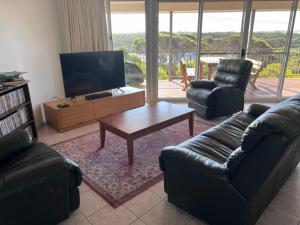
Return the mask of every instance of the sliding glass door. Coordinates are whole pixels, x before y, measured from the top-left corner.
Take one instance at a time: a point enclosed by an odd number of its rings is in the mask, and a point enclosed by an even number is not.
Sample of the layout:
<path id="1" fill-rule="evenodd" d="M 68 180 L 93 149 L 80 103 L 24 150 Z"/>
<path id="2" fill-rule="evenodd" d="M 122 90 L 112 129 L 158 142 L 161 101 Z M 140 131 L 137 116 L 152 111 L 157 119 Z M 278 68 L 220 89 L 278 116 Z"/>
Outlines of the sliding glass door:
<path id="1" fill-rule="evenodd" d="M 253 61 L 254 65 L 253 73 L 247 89 L 246 97 L 251 100 L 260 99 L 264 99 L 268 100 L 273 99 L 277 99 L 278 95 L 278 90 L 280 79 L 281 68 L 284 62 L 286 39 L 290 15 L 291 5 L 292 1 L 253 1 L 252 6 L 251 19 L 247 54 L 247 58 Z"/>
<path id="2" fill-rule="evenodd" d="M 109 4 L 110 11 L 109 18 L 110 16 L 111 41 L 111 45 L 113 50 L 123 50 L 124 52 L 126 62 L 125 65 L 126 81 L 126 85 L 144 89 L 146 88 L 146 55 L 145 32 L 145 5 L 144 1 L 110 1 Z"/>
<path id="3" fill-rule="evenodd" d="M 199 79 L 206 79 L 211 80 L 213 78 L 216 67 L 220 60 L 224 58 L 239 58 L 241 51 L 241 30 L 243 19 L 243 15 L 244 1 L 208 1 L 204 0 L 202 26 L 199 71 Z"/>
<path id="4" fill-rule="evenodd" d="M 187 1 L 183 2 L 171 2 L 160 2 L 159 7 L 159 50 L 158 65 L 159 63 L 158 72 L 158 97 L 162 99 L 169 98 L 177 99 L 186 97 L 186 91 L 189 80 L 195 78 L 195 70 L 197 50 L 197 38 L 198 16 L 198 2 L 191 2 Z"/>
<path id="5" fill-rule="evenodd" d="M 292 96 L 300 92 L 300 12 L 298 9 L 296 16 L 294 28 L 294 32 L 292 38 L 289 56 L 289 58 L 285 75 L 284 84 L 283 82 L 282 97 L 284 98 Z"/>
<path id="6" fill-rule="evenodd" d="M 150 51 L 149 46 L 158 46 L 158 54 L 151 55 L 150 60 L 157 62 L 157 66 L 147 66 L 153 69 L 148 75 L 148 91 L 148 95 L 161 99 L 186 99 L 186 87 L 191 79 L 213 79 L 217 63 L 224 58 L 239 58 L 243 56 L 253 62 L 254 68 L 246 92 L 246 100 L 252 101 L 277 99 L 282 96 L 291 96 L 300 90 L 299 60 L 300 52 L 298 44 L 300 37 L 299 16 L 297 17 L 290 51 L 287 51 L 287 39 L 289 28 L 291 11 L 294 0 L 251 0 L 213 0 L 190 0 L 186 1 L 168 0 L 152 0 L 159 2 L 159 7 L 155 12 L 147 6 L 154 16 L 158 16 L 158 40 L 148 45 L 148 52 Z M 124 50 L 127 67 L 126 81 L 127 85 L 146 89 L 146 44 L 145 29 L 146 31 L 145 6 L 145 1 L 117 1 L 111 0 L 109 5 L 111 13 L 109 13 L 112 45 L 114 50 Z M 289 52 L 289 60 L 285 70 L 285 61 Z M 156 79 L 156 68 L 159 74 Z M 150 30 L 148 35 L 152 36 Z"/>

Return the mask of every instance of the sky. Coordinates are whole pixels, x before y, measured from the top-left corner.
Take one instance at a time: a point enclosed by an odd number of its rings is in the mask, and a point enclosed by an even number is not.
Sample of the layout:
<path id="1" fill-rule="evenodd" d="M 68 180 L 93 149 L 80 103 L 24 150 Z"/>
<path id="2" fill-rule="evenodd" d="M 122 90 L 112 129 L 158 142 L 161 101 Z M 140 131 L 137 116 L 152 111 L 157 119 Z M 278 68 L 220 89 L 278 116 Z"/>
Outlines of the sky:
<path id="1" fill-rule="evenodd" d="M 219 13 L 204 13 L 203 18 L 203 32 L 239 32 L 241 28 L 242 12 L 233 12 L 223 13 L 217 12 Z M 258 32 L 263 31 L 267 32 L 274 31 L 281 31 L 285 32 L 287 31 L 289 16 L 289 12 L 256 12 L 254 30 L 254 32 Z M 145 14 L 111 14 L 112 30 L 113 33 L 134 33 L 145 32 Z M 198 17 L 197 13 L 173 13 L 173 32 L 197 32 L 197 23 Z M 159 18 L 159 31 L 169 31 L 169 14 L 165 13 L 160 13 Z M 296 17 L 295 32 L 300 32 L 300 15 Z"/>

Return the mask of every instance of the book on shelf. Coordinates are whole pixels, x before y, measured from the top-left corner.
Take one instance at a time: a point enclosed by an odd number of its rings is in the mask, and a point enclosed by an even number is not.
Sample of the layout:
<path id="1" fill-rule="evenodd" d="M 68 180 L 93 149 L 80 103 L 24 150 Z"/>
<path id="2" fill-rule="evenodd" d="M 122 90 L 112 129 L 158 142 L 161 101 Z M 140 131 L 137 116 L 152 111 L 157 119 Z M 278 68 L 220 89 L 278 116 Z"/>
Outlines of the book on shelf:
<path id="1" fill-rule="evenodd" d="M 10 133 L 19 128 L 23 129 L 31 135 L 35 139 L 37 138 L 37 134 L 33 114 L 30 97 L 28 94 L 29 90 L 28 89 L 28 85 L 26 81 L 23 81 L 22 83 L 14 85 L 9 87 L 5 90 L 0 92 L 0 136 L 6 135 Z"/>
<path id="2" fill-rule="evenodd" d="M 2 96 L 0 96 L 0 114 L 4 113 L 13 108 L 18 106 L 19 105 L 24 104 L 26 101 L 24 91 L 23 89 L 17 89 L 17 90 L 10 92 L 9 93 Z"/>
<path id="3" fill-rule="evenodd" d="M 2 136 L 8 134 L 18 128 L 20 128 L 20 127 L 28 122 L 30 117 L 29 116 L 27 108 L 22 108 L 13 114 L 1 120 L 0 121 L 0 135 Z"/>

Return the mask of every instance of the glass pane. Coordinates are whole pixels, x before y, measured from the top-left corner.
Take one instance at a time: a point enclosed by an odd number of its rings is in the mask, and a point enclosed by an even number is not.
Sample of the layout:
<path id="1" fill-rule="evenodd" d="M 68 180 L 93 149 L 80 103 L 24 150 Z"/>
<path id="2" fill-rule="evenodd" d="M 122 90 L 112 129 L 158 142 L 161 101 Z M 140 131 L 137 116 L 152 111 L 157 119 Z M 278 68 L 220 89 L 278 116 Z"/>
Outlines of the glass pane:
<path id="1" fill-rule="evenodd" d="M 190 79 L 193 79 L 195 72 L 195 64 L 197 44 L 198 3 L 192 2 L 187 2 L 183 3 L 177 2 L 160 3 L 159 22 L 159 57 L 158 92 L 159 98 L 186 98 L 186 89 Z"/>
<path id="2" fill-rule="evenodd" d="M 282 94 L 283 97 L 287 97 L 292 96 L 300 92 L 300 11 L 298 10 L 297 12 L 295 24 L 294 28 L 294 32 L 292 41 L 291 46 L 289 58 L 287 69 L 285 75 L 285 79 Z"/>
<path id="3" fill-rule="evenodd" d="M 244 2 L 242 1 L 233 2 L 229 1 L 210 2 L 206 1 L 208 2 L 204 2 L 204 8 L 201 43 L 201 47 L 200 62 L 201 60 L 199 78 L 211 80 L 213 78 L 215 71 L 217 65 L 222 58 L 240 58 L 240 34 L 242 22 L 243 12 L 243 8 Z"/>
<path id="4" fill-rule="evenodd" d="M 277 94 L 278 83 L 280 75 L 281 63 L 283 58 L 289 19 L 291 6 L 291 1 L 278 1 L 274 2 L 266 1 L 253 1 L 253 12 L 254 20 L 253 33 L 248 45 L 248 52 L 247 57 L 253 62 L 254 66 L 248 87 L 247 88 L 246 97 L 251 98 L 275 98 Z"/>
<path id="5" fill-rule="evenodd" d="M 145 10 L 144 1 L 115 1 L 117 2 L 111 1 L 111 24 L 112 30 L 113 50 L 123 50 L 125 55 L 125 73 L 126 85 L 135 87 L 145 89 L 146 85 L 146 63 L 145 48 Z"/>

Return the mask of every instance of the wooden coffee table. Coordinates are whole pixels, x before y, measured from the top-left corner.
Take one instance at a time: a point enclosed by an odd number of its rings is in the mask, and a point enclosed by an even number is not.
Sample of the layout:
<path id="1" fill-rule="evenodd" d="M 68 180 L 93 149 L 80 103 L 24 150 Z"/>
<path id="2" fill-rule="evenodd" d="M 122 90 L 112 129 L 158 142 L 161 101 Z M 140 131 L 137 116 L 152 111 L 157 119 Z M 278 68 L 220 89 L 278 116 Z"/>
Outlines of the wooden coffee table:
<path id="1" fill-rule="evenodd" d="M 103 118 L 99 120 L 100 130 L 100 149 L 104 148 L 105 142 L 105 134 L 107 130 L 127 140 L 127 146 L 129 165 L 133 165 L 134 140 L 141 137 L 164 128 L 185 120 L 189 119 L 189 131 L 191 136 L 193 136 L 194 109 L 189 108 L 186 106 L 179 105 L 162 101 L 157 103 L 149 105 L 113 115 Z"/>

